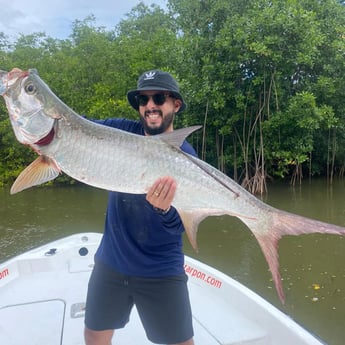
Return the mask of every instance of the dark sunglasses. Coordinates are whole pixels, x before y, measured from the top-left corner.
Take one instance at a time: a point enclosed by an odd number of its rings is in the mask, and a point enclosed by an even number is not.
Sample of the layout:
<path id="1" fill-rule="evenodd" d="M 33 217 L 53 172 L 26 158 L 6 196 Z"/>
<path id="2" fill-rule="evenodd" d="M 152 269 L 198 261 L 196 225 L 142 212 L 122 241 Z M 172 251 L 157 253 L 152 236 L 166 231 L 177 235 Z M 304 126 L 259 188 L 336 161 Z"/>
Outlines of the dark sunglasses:
<path id="1" fill-rule="evenodd" d="M 158 93 L 151 96 L 140 94 L 136 96 L 137 104 L 138 102 L 139 106 L 146 106 L 150 99 L 152 98 L 153 102 L 157 105 L 163 105 L 166 101 L 167 98 L 172 96 L 170 94 Z"/>

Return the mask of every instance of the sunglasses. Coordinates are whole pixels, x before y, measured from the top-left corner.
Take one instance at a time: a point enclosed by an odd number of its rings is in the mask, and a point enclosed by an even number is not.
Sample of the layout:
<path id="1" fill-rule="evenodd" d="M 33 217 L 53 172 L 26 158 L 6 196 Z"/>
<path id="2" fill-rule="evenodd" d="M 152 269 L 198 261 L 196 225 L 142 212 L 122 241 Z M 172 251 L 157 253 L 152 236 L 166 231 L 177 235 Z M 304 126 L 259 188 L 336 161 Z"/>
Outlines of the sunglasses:
<path id="1" fill-rule="evenodd" d="M 155 104 L 158 105 L 163 105 L 168 97 L 172 97 L 170 94 L 158 93 L 151 96 L 140 94 L 136 96 L 137 104 L 138 102 L 139 106 L 146 106 L 150 99 L 152 99 Z"/>

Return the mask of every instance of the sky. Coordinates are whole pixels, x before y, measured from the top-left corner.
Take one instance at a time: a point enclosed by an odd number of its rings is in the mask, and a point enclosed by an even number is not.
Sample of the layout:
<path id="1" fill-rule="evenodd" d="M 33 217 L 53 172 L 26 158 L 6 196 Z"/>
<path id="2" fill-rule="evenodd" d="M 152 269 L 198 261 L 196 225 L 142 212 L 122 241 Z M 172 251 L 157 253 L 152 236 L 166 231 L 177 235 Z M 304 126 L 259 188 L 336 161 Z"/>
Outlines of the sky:
<path id="1" fill-rule="evenodd" d="M 49 36 L 56 39 L 66 39 L 72 32 L 72 23 L 76 20 L 83 20 L 88 16 L 92 14 L 96 17 L 96 26 L 103 26 L 107 29 L 112 29 L 121 19 L 125 19 L 126 13 L 130 12 L 132 8 L 138 4 L 141 0 L 39 0 L 0 0 L 2 4 L 0 12 L 0 32 L 11 38 L 15 38 L 22 34 L 26 35 L 39 32 L 44 32 Z M 167 0 L 142 0 L 147 5 L 154 4 L 159 5 L 162 9 L 166 8 Z"/>

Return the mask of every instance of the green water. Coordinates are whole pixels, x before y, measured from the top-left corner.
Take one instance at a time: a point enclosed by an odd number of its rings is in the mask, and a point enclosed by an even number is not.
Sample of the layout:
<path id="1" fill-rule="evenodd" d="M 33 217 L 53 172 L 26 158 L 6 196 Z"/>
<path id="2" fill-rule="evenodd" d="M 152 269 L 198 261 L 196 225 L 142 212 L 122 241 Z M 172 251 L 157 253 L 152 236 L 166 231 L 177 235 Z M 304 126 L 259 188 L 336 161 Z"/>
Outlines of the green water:
<path id="1" fill-rule="evenodd" d="M 185 244 L 185 253 L 216 268 L 238 280 L 268 300 L 293 318 L 303 326 L 326 342 L 331 345 L 340 345 L 344 344 L 345 298 L 345 237 L 316 234 L 284 237 L 279 243 L 280 268 L 286 299 L 285 305 L 280 304 L 266 263 L 257 242 L 248 229 L 237 218 L 227 217 L 213 217 L 207 219 L 200 225 L 198 235 L 199 253 L 194 253 L 186 239 Z M 83 187 L 35 188 L 10 196 L 8 189 L 0 189 L 0 262 L 4 261 L 12 256 L 39 245 L 73 233 L 88 231 L 102 232 L 107 198 L 107 192 L 84 186 Z M 277 184 L 270 185 L 268 194 L 264 197 L 264 201 L 281 209 L 320 220 L 345 226 L 345 181 L 336 181 L 331 188 L 322 180 L 316 180 L 311 183 L 305 182 L 302 187 L 291 189 L 289 185 Z"/>

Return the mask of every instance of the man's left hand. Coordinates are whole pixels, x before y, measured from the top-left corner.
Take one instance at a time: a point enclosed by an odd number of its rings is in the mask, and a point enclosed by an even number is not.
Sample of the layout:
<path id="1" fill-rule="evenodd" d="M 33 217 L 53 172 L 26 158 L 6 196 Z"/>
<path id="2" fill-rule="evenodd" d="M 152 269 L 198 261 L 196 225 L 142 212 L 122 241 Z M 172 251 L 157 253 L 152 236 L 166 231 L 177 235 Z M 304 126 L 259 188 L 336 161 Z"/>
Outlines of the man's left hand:
<path id="1" fill-rule="evenodd" d="M 158 178 L 152 186 L 148 191 L 146 196 L 146 200 L 153 206 L 166 212 L 170 207 L 175 195 L 176 189 L 176 182 L 174 178 L 170 176 L 165 176 L 165 177 Z"/>

